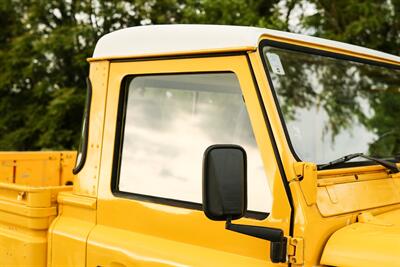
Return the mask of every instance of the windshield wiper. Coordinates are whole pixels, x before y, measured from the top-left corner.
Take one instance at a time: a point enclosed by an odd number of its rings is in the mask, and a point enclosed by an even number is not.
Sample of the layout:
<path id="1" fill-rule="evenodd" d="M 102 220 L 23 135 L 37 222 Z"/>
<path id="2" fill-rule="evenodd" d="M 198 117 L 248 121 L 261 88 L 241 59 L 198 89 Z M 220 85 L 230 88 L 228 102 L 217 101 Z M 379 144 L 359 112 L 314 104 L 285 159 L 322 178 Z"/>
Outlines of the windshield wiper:
<path id="1" fill-rule="evenodd" d="M 391 173 L 396 173 L 400 172 L 400 171 L 396 164 L 392 162 L 381 159 L 376 158 L 364 155 L 363 153 L 353 153 L 355 154 L 350 154 L 330 162 L 326 164 L 321 165 L 317 168 L 320 170 L 326 169 L 330 167 L 344 163 L 358 157 L 361 157 L 375 162 L 385 167 L 390 170 Z"/>

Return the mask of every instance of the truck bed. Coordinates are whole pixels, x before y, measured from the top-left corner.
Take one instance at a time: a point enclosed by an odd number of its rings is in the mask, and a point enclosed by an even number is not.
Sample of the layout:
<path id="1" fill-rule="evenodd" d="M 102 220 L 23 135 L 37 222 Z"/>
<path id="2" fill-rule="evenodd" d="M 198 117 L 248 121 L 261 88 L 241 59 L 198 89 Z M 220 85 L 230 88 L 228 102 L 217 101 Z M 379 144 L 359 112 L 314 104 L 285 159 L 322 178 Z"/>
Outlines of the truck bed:
<path id="1" fill-rule="evenodd" d="M 0 152 L 0 266 L 45 266 L 47 262 L 47 233 L 52 221 L 57 215 L 57 193 L 72 190 L 73 178 L 72 169 L 75 162 L 76 152 Z"/>
<path id="2" fill-rule="evenodd" d="M 12 183 L 14 184 L 38 186 L 48 186 L 71 185 L 73 182 L 73 177 L 72 170 L 75 164 L 76 152 L 74 151 L 63 151 L 59 152 L 0 152 L 0 182 Z"/>

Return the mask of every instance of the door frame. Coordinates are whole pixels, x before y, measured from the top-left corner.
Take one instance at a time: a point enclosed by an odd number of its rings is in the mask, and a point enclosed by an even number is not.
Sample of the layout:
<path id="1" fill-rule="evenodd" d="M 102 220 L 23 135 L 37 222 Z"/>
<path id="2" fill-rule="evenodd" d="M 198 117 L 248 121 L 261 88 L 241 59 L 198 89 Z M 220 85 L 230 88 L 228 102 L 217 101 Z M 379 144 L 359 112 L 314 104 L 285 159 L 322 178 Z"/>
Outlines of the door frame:
<path id="1" fill-rule="evenodd" d="M 136 253 L 135 244 L 127 244 L 122 240 L 114 241 L 130 235 L 150 240 L 154 243 L 158 243 L 159 239 L 171 241 L 182 250 L 195 246 L 198 251 L 193 253 L 200 259 L 198 252 L 207 253 L 212 249 L 213 253 L 212 259 L 222 263 L 237 262 L 247 259 L 246 264 L 268 266 L 269 260 L 269 242 L 235 233 L 225 230 L 223 222 L 216 222 L 208 220 L 201 210 L 174 206 L 167 203 L 156 203 L 122 196 L 112 191 L 111 180 L 114 166 L 115 140 L 121 85 L 125 77 L 135 75 L 193 73 L 228 72 L 235 73 L 239 81 L 259 149 L 261 154 L 273 199 L 272 211 L 266 219 L 258 220 L 250 218 L 242 218 L 239 223 L 269 227 L 276 227 L 282 229 L 287 237 L 289 234 L 292 209 L 288 198 L 281 166 L 279 154 L 268 117 L 263 104 L 264 96 L 260 92 L 248 54 L 244 52 L 237 53 L 201 55 L 163 58 L 154 59 L 116 60 L 110 62 L 106 109 L 98 191 L 97 216 L 97 225 L 88 238 L 88 265 L 98 265 L 94 257 L 106 261 L 111 259 L 104 255 L 104 250 L 108 251 L 107 256 L 121 258 L 120 264 L 134 263 L 129 260 L 128 252 Z M 187 257 L 182 256 L 179 260 L 183 264 L 197 264 Z M 148 253 L 145 257 L 149 257 L 153 252 L 149 249 Z M 145 254 L 136 257 L 138 262 Z M 124 256 L 120 256 L 121 250 L 125 250 Z M 193 236 L 194 231 L 201 234 Z M 119 244 L 125 244 L 123 249 Z M 173 257 L 177 255 L 166 255 Z M 203 261 L 204 266 L 208 264 Z"/>

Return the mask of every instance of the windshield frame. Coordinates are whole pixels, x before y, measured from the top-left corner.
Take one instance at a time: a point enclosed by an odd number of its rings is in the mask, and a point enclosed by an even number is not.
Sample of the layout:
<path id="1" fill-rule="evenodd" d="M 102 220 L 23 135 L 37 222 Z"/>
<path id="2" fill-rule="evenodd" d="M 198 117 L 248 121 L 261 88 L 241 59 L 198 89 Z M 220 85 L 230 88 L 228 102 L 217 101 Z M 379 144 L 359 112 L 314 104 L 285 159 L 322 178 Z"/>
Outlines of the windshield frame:
<path id="1" fill-rule="evenodd" d="M 263 48 L 267 46 L 291 51 L 304 53 L 342 60 L 349 61 L 387 68 L 395 70 L 400 70 L 400 62 L 398 65 L 386 62 L 359 56 L 350 55 L 351 51 L 341 53 L 316 48 L 308 47 L 303 45 L 290 43 L 283 41 L 279 41 L 267 39 L 262 39 L 259 43 L 258 49 L 261 60 L 268 82 L 278 114 L 289 149 L 292 155 L 297 162 L 304 162 L 298 155 L 292 143 L 278 98 L 276 89 L 275 89 L 267 64 L 266 59 L 263 54 Z M 331 169 L 377 165 L 374 161 L 352 161 L 339 164 Z M 327 47 L 327 49 L 335 50 L 336 49 Z M 324 165 L 323 164 L 317 164 L 317 166 Z M 353 153 L 359 152 L 357 150 Z"/>

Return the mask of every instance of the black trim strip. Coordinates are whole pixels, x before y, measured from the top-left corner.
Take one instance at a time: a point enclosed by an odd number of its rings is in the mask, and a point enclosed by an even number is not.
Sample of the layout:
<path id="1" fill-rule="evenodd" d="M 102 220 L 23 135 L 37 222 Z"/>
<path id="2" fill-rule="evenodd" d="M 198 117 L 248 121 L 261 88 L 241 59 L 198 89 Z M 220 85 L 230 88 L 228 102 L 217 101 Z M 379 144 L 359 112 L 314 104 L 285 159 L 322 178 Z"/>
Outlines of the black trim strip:
<path id="1" fill-rule="evenodd" d="M 268 81 L 269 85 L 271 89 L 274 100 L 281 122 L 289 148 L 292 154 L 296 160 L 300 162 L 302 161 L 296 152 L 291 141 L 281 107 L 278 100 L 277 93 L 273 84 L 272 79 L 268 70 L 266 60 L 263 54 L 263 47 L 268 46 L 300 52 L 333 58 L 351 61 L 361 63 L 400 70 L 400 65 L 397 65 L 381 62 L 371 60 L 342 54 L 338 54 L 338 53 L 311 48 L 276 41 L 268 40 L 262 40 L 259 45 L 259 51 Z M 356 164 L 359 162 L 352 162 L 352 164 L 346 163 L 340 166 L 341 168 L 350 167 L 372 165 L 370 164 Z"/>
<path id="2" fill-rule="evenodd" d="M 352 161 L 338 164 L 331 167 L 324 168 L 321 170 L 319 167 L 324 164 L 321 164 L 317 166 L 318 168 L 318 170 L 324 171 L 324 170 L 328 170 L 340 168 L 361 167 L 376 165 L 374 166 L 380 166 L 380 164 L 376 164 L 374 161 L 368 160 L 364 160 L 366 161 Z M 399 162 L 392 158 L 384 158 L 382 159 L 393 163 L 397 163 Z"/>
<path id="3" fill-rule="evenodd" d="M 170 206 L 203 211 L 202 204 L 193 202 L 177 200 L 173 199 L 151 196 L 140 194 L 121 191 L 119 191 L 112 193 L 116 196 L 130 199 L 158 204 L 168 205 Z M 255 211 L 246 211 L 245 216 L 247 218 L 261 220 L 265 219 L 270 214 L 262 212 Z"/>
<path id="4" fill-rule="evenodd" d="M 120 191 L 118 187 L 119 181 L 119 176 L 121 165 L 121 158 L 122 154 L 124 133 L 128 95 L 129 84 L 128 83 L 133 77 L 138 76 L 142 77 L 147 76 L 175 75 L 200 74 L 231 73 L 226 71 L 217 71 L 213 72 L 184 72 L 158 73 L 134 75 L 129 75 L 125 76 L 122 82 L 121 90 L 119 99 L 118 108 L 114 149 L 113 166 L 112 171 L 111 190 L 114 195 L 118 197 L 123 197 L 136 200 L 179 207 L 197 210 L 203 210 L 202 204 L 198 203 L 159 197 L 127 192 Z M 266 219 L 269 215 L 269 213 L 254 211 L 247 211 L 244 217 L 254 219 L 261 220 Z M 216 55 L 212 55 L 213 58 Z"/>
<path id="5" fill-rule="evenodd" d="M 355 62 L 372 65 L 383 67 L 391 68 L 400 70 L 400 65 L 397 65 L 384 62 L 376 61 L 372 60 L 344 54 L 339 54 L 339 53 L 312 48 L 281 42 L 269 40 L 264 40 L 260 42 L 259 49 L 262 56 L 262 48 L 265 46 L 270 46 L 278 48 L 290 50 L 304 53 L 317 55 L 327 57 Z"/>
<path id="6" fill-rule="evenodd" d="M 92 98 L 92 84 L 88 76 L 86 79 L 87 88 L 86 107 L 86 111 L 84 115 L 84 123 L 83 127 L 84 135 L 81 146 L 82 151 L 80 151 L 81 155 L 79 162 L 78 163 L 78 158 L 79 154 L 77 155 L 74 169 L 72 171 L 74 175 L 78 174 L 81 171 L 85 164 L 87 156 L 88 146 L 89 121 L 90 119 L 91 102 Z"/>
<path id="7" fill-rule="evenodd" d="M 273 84 L 272 79 L 269 72 L 267 67 L 265 58 L 263 56 L 262 47 L 260 47 L 260 55 L 267 78 L 269 86 L 271 89 L 276 108 L 283 127 L 284 133 L 288 143 L 289 147 L 290 151 L 291 149 L 292 154 L 297 161 L 302 161 L 298 155 L 297 154 L 292 144 L 284 118 L 282 110 L 280 107 L 276 91 Z M 264 42 L 266 41 L 261 41 Z"/>
<path id="8" fill-rule="evenodd" d="M 243 55 L 247 55 L 247 51 L 237 51 L 235 52 L 220 52 L 201 54 L 185 54 L 181 55 L 161 56 L 146 57 L 136 58 L 112 59 L 109 61 L 112 62 L 133 62 L 148 61 L 169 60 L 182 59 L 199 58 L 220 57 L 234 56 Z"/>
<path id="9" fill-rule="evenodd" d="M 266 111 L 263 99 L 262 100 L 261 92 L 255 77 L 254 70 L 251 63 L 249 56 L 247 54 L 246 58 L 250 69 L 253 82 L 256 89 L 257 97 L 259 101 L 262 111 L 263 116 L 267 127 L 268 133 L 274 152 L 278 167 L 282 180 L 291 210 L 290 215 L 290 222 L 289 235 L 293 237 L 294 227 L 294 206 L 293 197 L 290 188 L 289 184 L 283 165 L 282 160 L 280 156 L 279 150 L 273 133 L 271 124 Z"/>

